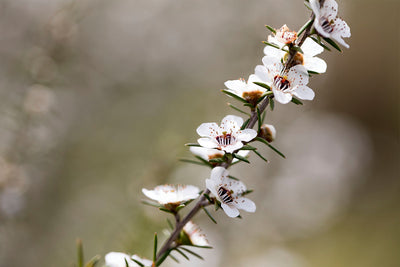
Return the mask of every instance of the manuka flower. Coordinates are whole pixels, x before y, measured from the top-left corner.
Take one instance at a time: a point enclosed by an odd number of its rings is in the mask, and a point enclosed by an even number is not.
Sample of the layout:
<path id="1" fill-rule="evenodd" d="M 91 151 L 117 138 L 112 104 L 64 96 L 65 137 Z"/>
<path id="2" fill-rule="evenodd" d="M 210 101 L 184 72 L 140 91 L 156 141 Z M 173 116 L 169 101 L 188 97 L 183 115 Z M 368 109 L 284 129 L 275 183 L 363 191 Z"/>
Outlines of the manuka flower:
<path id="1" fill-rule="evenodd" d="M 258 102 L 259 98 L 267 91 L 266 89 L 258 85 L 254 84 L 254 82 L 262 82 L 256 75 L 252 74 L 253 75 L 250 75 L 247 82 L 246 81 L 242 79 L 236 80 L 231 80 L 227 81 L 223 84 L 229 89 L 227 90 L 235 94 L 244 99 L 248 102 L 254 105 Z"/>
<path id="2" fill-rule="evenodd" d="M 260 127 L 259 136 L 269 142 L 272 142 L 276 137 L 276 130 L 274 126 L 272 125 L 266 124 L 264 124 Z"/>
<path id="3" fill-rule="evenodd" d="M 303 65 L 307 70 L 319 73 L 323 73 L 326 72 L 327 66 L 326 62 L 316 56 L 324 51 L 324 48 L 319 45 L 314 41 L 310 38 L 306 38 L 305 42 L 301 46 L 303 53 L 297 52 L 293 61 L 293 65 Z M 264 48 L 264 52 L 266 56 L 282 58 L 286 61 L 288 53 L 280 49 L 275 48 L 268 45 Z M 277 45 L 282 49 L 285 44 L 279 41 L 275 38 L 271 36 L 268 36 L 268 42 Z"/>
<path id="4" fill-rule="evenodd" d="M 224 117 L 219 127 L 216 123 L 204 123 L 200 125 L 197 129 L 197 133 L 203 138 L 198 138 L 198 142 L 202 147 L 209 148 L 216 148 L 224 151 L 228 153 L 232 153 L 237 150 L 244 146 L 242 142 L 248 142 L 257 136 L 257 131 L 250 129 L 246 129 L 242 130 L 240 129 L 243 123 L 243 119 L 240 117 L 232 115 L 227 115 L 229 116 Z"/>
<path id="5" fill-rule="evenodd" d="M 256 67 L 255 72 L 257 76 L 267 84 L 269 84 L 274 94 L 275 99 L 280 103 L 285 104 L 290 102 L 293 96 L 297 97 L 304 100 L 312 100 L 315 95 L 312 89 L 306 86 L 308 82 L 309 78 L 307 71 L 304 66 L 298 65 L 291 67 L 288 71 L 284 71 L 284 67 L 279 58 L 266 56 L 263 59 L 264 66 L 260 65 Z"/>
<path id="6" fill-rule="evenodd" d="M 190 147 L 190 151 L 194 154 L 202 158 L 207 161 L 211 160 L 212 159 L 221 158 L 224 156 L 225 152 L 217 149 L 214 149 L 202 147 Z M 241 156 L 246 158 L 250 151 L 248 150 L 241 150 L 237 153 L 240 157 Z M 238 161 L 238 159 L 233 159 L 232 163 Z"/>
<path id="7" fill-rule="evenodd" d="M 108 267 L 126 267 L 128 263 L 128 267 L 136 267 L 140 266 L 140 265 L 133 261 L 132 258 L 141 263 L 146 267 L 151 267 L 153 263 L 152 261 L 138 257 L 137 255 L 130 256 L 124 253 L 118 252 L 111 252 L 105 255 L 105 266 Z"/>
<path id="8" fill-rule="evenodd" d="M 322 8 L 318 0 L 310 0 L 310 5 L 315 15 L 314 26 L 318 33 L 324 37 L 334 39 L 347 48 L 350 46 L 344 42 L 343 37 L 346 38 L 350 37 L 351 35 L 350 29 L 346 22 L 340 18 L 337 17 L 338 5 L 335 0 L 325 0 Z"/>
<path id="9" fill-rule="evenodd" d="M 280 42 L 285 44 L 289 44 L 294 42 L 297 38 L 297 32 L 293 31 L 290 31 L 290 30 L 285 23 L 280 29 L 276 30 L 275 38 Z"/>
<path id="10" fill-rule="evenodd" d="M 198 225 L 194 224 L 191 220 L 183 227 L 183 232 L 186 236 L 188 243 L 188 245 L 201 246 L 210 246 L 210 245 L 206 237 L 202 232 Z"/>
<path id="11" fill-rule="evenodd" d="M 254 202 L 249 199 L 242 196 L 246 191 L 246 187 L 243 182 L 232 179 L 228 177 L 228 172 L 225 168 L 221 167 L 216 167 L 211 171 L 211 175 L 210 179 L 206 179 L 206 186 L 210 191 L 221 203 L 221 207 L 229 217 L 236 217 L 240 214 L 238 209 L 244 210 L 248 212 L 255 212 L 256 206 Z"/>
<path id="12" fill-rule="evenodd" d="M 199 196 L 200 189 L 196 187 L 191 185 L 176 185 L 178 186 L 170 185 L 159 185 L 152 190 L 142 189 L 143 194 L 145 194 L 149 198 L 157 201 L 161 204 L 165 206 L 166 208 L 173 209 L 182 204 L 190 200 L 195 199 Z"/>

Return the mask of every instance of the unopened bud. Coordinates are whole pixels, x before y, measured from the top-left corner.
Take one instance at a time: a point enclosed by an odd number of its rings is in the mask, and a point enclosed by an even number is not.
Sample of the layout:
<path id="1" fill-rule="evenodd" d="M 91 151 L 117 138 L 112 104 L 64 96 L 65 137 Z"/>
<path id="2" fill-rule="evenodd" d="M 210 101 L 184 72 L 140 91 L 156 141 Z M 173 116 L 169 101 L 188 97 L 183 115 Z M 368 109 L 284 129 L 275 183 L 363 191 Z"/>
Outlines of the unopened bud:
<path id="1" fill-rule="evenodd" d="M 274 126 L 273 125 L 263 124 L 260 129 L 259 136 L 260 137 L 264 139 L 269 142 L 272 142 L 276 137 L 276 130 Z"/>

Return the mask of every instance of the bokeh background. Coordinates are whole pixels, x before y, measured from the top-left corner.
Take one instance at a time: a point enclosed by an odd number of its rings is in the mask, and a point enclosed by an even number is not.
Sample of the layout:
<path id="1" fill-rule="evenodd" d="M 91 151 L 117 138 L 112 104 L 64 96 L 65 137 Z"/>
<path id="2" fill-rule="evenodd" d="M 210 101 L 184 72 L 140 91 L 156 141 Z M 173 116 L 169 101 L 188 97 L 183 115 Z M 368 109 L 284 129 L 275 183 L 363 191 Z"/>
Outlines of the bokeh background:
<path id="1" fill-rule="evenodd" d="M 141 187 L 150 188 L 163 183 L 187 183 L 203 187 L 210 170 L 181 163 L 176 159 L 192 156 L 183 144 L 197 140 L 195 129 L 202 122 L 219 121 L 227 114 L 237 114 L 225 105 L 230 99 L 220 93 L 226 80 L 247 77 L 261 61 L 267 23 L 277 28 L 284 24 L 297 30 L 307 19 L 310 13 L 299 0 L 276 1 L 262 0 L 195 1 L 191 0 L 0 0 L 0 266 L 72 266 L 76 262 L 75 239 L 82 238 L 87 258 L 112 251 L 120 251 L 150 257 L 154 232 L 158 232 L 162 240 L 167 216 L 141 204 Z M 180 266 L 333 267 L 339 266 L 386 267 L 400 266 L 400 235 L 399 80 L 399 1 L 340 0 L 339 13 L 351 27 L 350 49 L 342 53 L 326 52 L 321 56 L 328 62 L 327 74 L 313 77 L 310 85 L 316 92 L 316 99 L 301 106 L 277 104 L 274 112 L 267 113 L 267 122 L 275 125 L 279 134 L 274 144 L 287 155 L 286 161 L 264 148 L 259 149 L 271 161 L 267 165 L 253 155 L 251 168 L 243 165 L 232 168 L 232 175 L 243 178 L 249 188 L 256 188 L 251 197 L 257 204 L 256 214 L 243 213 L 243 220 L 231 220 L 220 211 L 215 216 L 219 225 L 212 224 L 203 213 L 196 217 L 215 249 L 200 252 L 207 260 L 182 261 Z M 169 267 L 178 265 L 169 260 Z"/>

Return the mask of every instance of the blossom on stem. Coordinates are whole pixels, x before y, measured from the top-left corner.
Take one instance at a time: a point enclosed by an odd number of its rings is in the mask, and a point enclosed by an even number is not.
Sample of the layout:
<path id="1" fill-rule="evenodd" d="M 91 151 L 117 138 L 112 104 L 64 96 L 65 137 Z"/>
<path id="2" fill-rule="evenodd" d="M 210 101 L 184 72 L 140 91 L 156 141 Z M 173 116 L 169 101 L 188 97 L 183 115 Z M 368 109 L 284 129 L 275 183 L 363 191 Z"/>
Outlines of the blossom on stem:
<path id="1" fill-rule="evenodd" d="M 298 65 L 291 67 L 288 71 L 284 69 L 284 66 L 278 58 L 274 57 L 265 56 L 262 60 L 265 66 L 260 65 L 255 68 L 255 72 L 258 77 L 263 80 L 266 84 L 270 85 L 272 90 L 274 94 L 275 99 L 282 104 L 286 104 L 290 102 L 293 96 L 295 96 L 303 100 L 313 100 L 315 95 L 312 89 L 307 86 L 309 78 L 306 68 L 302 65 Z"/>
<path id="2" fill-rule="evenodd" d="M 250 129 L 245 129 L 241 130 L 241 126 L 243 125 L 243 118 L 233 115 L 229 115 L 224 117 L 222 121 L 220 126 L 215 123 L 204 123 L 200 125 L 197 129 L 197 133 L 203 138 L 198 138 L 198 142 L 202 147 L 209 148 L 216 148 L 224 151 L 228 153 L 232 153 L 237 150 L 244 146 L 242 142 L 249 142 L 257 136 L 257 131 Z"/>
<path id="3" fill-rule="evenodd" d="M 324 37 L 334 39 L 347 48 L 350 46 L 341 38 L 347 38 L 351 36 L 350 28 L 345 21 L 338 17 L 337 18 L 338 5 L 335 0 L 325 0 L 321 8 L 320 4 L 318 0 L 310 0 L 310 5 L 315 15 L 314 26 L 318 33 Z"/>
<path id="4" fill-rule="evenodd" d="M 225 154 L 224 151 L 218 150 L 219 149 L 214 149 L 202 147 L 192 147 L 194 146 L 190 147 L 190 151 L 194 154 L 202 158 L 207 161 L 218 158 L 223 158 L 224 154 Z M 246 157 L 247 157 L 250 151 L 248 150 L 241 150 L 237 153 L 239 156 Z M 239 160 L 235 158 L 232 162 L 235 162 Z"/>
<path id="5" fill-rule="evenodd" d="M 156 187 L 152 190 L 148 190 L 144 188 L 142 190 L 143 194 L 144 194 L 149 198 L 157 201 L 161 204 L 170 207 L 176 207 L 185 202 L 190 200 L 195 199 L 199 196 L 200 191 L 198 187 L 191 185 L 172 185 L 166 184 L 168 185 L 160 185 Z"/>
<path id="6" fill-rule="evenodd" d="M 228 90 L 229 91 L 235 94 L 244 99 L 248 102 L 254 105 L 258 102 L 259 98 L 267 91 L 266 89 L 258 85 L 254 84 L 254 82 L 262 82 L 256 75 L 252 74 L 253 75 L 250 75 L 247 82 L 243 79 L 235 80 L 229 80 L 224 83 Z"/>
<path id="7" fill-rule="evenodd" d="M 327 66 L 326 62 L 320 58 L 316 57 L 316 56 L 324 51 L 324 48 L 319 45 L 314 41 L 310 38 L 306 38 L 304 42 L 301 47 L 303 53 L 297 52 L 293 61 L 293 65 L 303 65 L 307 70 L 319 73 L 323 73 L 326 72 Z M 268 42 L 276 45 L 280 47 L 281 49 L 274 48 L 274 47 L 267 45 L 264 49 L 264 54 L 267 56 L 281 58 L 285 61 L 287 60 L 288 53 L 282 50 L 284 43 L 280 42 L 274 37 L 270 35 L 268 38 Z"/>
<path id="8" fill-rule="evenodd" d="M 140 265 L 133 261 L 132 258 L 141 263 L 146 267 L 151 267 L 153 263 L 152 261 L 138 257 L 137 255 L 130 256 L 124 253 L 118 252 L 109 252 L 109 253 L 105 255 L 105 263 L 106 267 L 126 267 L 128 263 L 128 267 L 139 267 Z"/>
<path id="9" fill-rule="evenodd" d="M 285 44 L 289 44 L 294 42 L 297 38 L 297 32 L 293 31 L 290 31 L 290 30 L 285 23 L 280 29 L 276 30 L 275 38 L 280 42 Z"/>
<path id="10" fill-rule="evenodd" d="M 276 130 L 274 126 L 272 125 L 267 124 L 263 124 L 260 128 L 259 136 L 269 142 L 272 142 L 276 137 Z"/>
<path id="11" fill-rule="evenodd" d="M 238 209 L 244 210 L 248 212 L 255 212 L 256 206 L 254 202 L 249 199 L 242 196 L 246 191 L 246 187 L 243 182 L 232 179 L 228 177 L 228 172 L 225 168 L 221 167 L 216 167 L 212 169 L 210 179 L 206 179 L 206 186 L 215 197 L 221 202 L 221 206 L 225 213 L 230 217 L 236 217 L 240 214 Z"/>
<path id="12" fill-rule="evenodd" d="M 203 234 L 199 226 L 195 224 L 191 221 L 190 221 L 184 226 L 183 231 L 187 236 L 189 240 L 189 245 L 200 246 L 210 246 L 210 245 L 205 235 L 206 234 Z"/>

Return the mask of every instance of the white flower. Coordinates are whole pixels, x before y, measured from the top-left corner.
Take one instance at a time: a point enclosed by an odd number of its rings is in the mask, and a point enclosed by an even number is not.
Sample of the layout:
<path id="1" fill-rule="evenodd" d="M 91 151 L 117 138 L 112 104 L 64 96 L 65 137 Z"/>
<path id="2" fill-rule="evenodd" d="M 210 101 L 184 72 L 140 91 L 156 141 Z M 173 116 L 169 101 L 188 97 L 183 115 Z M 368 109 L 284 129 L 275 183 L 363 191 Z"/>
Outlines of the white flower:
<path id="1" fill-rule="evenodd" d="M 249 103 L 256 104 L 259 99 L 267 90 L 264 88 L 253 83 L 256 82 L 262 82 L 256 75 L 252 74 L 253 75 L 250 75 L 247 82 L 246 81 L 242 79 L 236 80 L 231 80 L 227 81 L 223 84 L 229 89 L 227 90 L 235 94 L 249 102 Z"/>
<path id="2" fill-rule="evenodd" d="M 304 53 L 297 52 L 294 61 L 295 65 L 303 65 L 307 70 L 312 71 L 319 73 L 323 73 L 326 72 L 327 66 L 326 62 L 316 56 L 324 51 L 324 48 L 319 45 L 314 41 L 310 38 L 306 38 L 305 42 L 302 44 L 301 48 Z M 285 61 L 288 54 L 287 52 L 281 50 L 268 45 L 264 48 L 264 52 L 266 56 L 276 57 L 281 58 Z M 285 44 L 279 41 L 274 37 L 268 35 L 268 42 L 276 45 L 282 48 Z"/>
<path id="3" fill-rule="evenodd" d="M 199 195 L 200 190 L 196 187 L 191 185 L 176 185 L 178 186 L 170 185 L 159 185 L 152 190 L 148 190 L 143 188 L 142 191 L 148 198 L 158 201 L 160 204 L 165 205 L 170 204 L 178 206 L 182 203 L 194 199 L 196 199 Z"/>
<path id="4" fill-rule="evenodd" d="M 260 132 L 259 136 L 263 138 L 269 142 L 271 142 L 275 140 L 276 136 L 276 130 L 274 126 L 272 125 L 267 124 L 263 124 L 260 128 Z"/>
<path id="5" fill-rule="evenodd" d="M 248 212 L 255 212 L 256 206 L 254 202 L 249 199 L 241 196 L 246 191 L 246 187 L 243 182 L 232 179 L 228 177 L 228 172 L 225 168 L 221 167 L 216 167 L 211 171 L 211 175 L 210 179 L 206 179 L 206 186 L 210 191 L 221 203 L 221 207 L 229 217 L 237 217 L 239 214 L 239 208 Z"/>
<path id="6" fill-rule="evenodd" d="M 314 26 L 318 33 L 324 37 L 334 39 L 347 48 L 349 48 L 349 45 L 345 43 L 342 37 L 347 38 L 351 36 L 350 28 L 345 21 L 337 17 L 338 5 L 335 0 L 325 0 L 323 5 L 321 8 L 318 0 L 310 0 L 310 5 L 315 15 Z"/>
<path id="7" fill-rule="evenodd" d="M 240 117 L 232 115 L 227 115 L 229 116 L 224 117 L 219 127 L 216 123 L 204 123 L 200 125 L 197 129 L 197 133 L 203 138 L 198 138 L 198 143 L 202 146 L 206 148 L 217 148 L 226 152 L 231 153 L 241 148 L 243 145 L 242 141 L 249 142 L 257 136 L 257 131 L 250 129 L 246 129 L 242 130 L 240 129 L 243 123 L 243 119 Z"/>
<path id="8" fill-rule="evenodd" d="M 190 221 L 184 226 L 183 230 L 190 240 L 191 245 L 200 246 L 210 246 L 210 245 L 206 237 L 202 232 L 198 225 L 194 224 L 192 221 Z"/>
<path id="9" fill-rule="evenodd" d="M 315 95 L 312 89 L 307 86 L 309 78 L 307 71 L 304 66 L 300 65 L 293 66 L 287 71 L 283 72 L 284 67 L 279 58 L 266 56 L 263 59 L 264 66 L 260 65 L 256 67 L 255 72 L 258 77 L 262 79 L 265 83 L 270 85 L 272 90 L 274 94 L 275 99 L 279 102 L 283 104 L 289 103 L 294 95 L 297 97 L 304 100 L 312 100 Z"/>
<path id="10" fill-rule="evenodd" d="M 136 267 L 141 266 L 132 260 L 132 258 L 143 264 L 143 265 L 147 267 L 151 267 L 153 262 L 149 260 L 140 258 L 136 255 L 130 256 L 124 253 L 118 252 L 109 252 L 105 257 L 105 265 L 108 267 L 126 267 L 126 263 L 127 261 L 129 267 Z"/>
<path id="11" fill-rule="evenodd" d="M 290 30 L 285 23 L 280 29 L 276 30 L 275 38 L 280 42 L 285 44 L 289 44 L 294 42 L 297 38 L 297 32 L 293 31 L 290 31 Z"/>
<path id="12" fill-rule="evenodd" d="M 223 151 L 216 149 L 207 148 L 203 147 L 190 147 L 190 151 L 194 154 L 202 158 L 207 161 L 217 158 L 221 158 L 223 157 L 225 153 Z M 241 150 L 237 153 L 239 156 L 246 157 L 247 157 L 250 151 L 248 150 Z M 238 161 L 238 159 L 233 159 L 232 163 Z"/>

